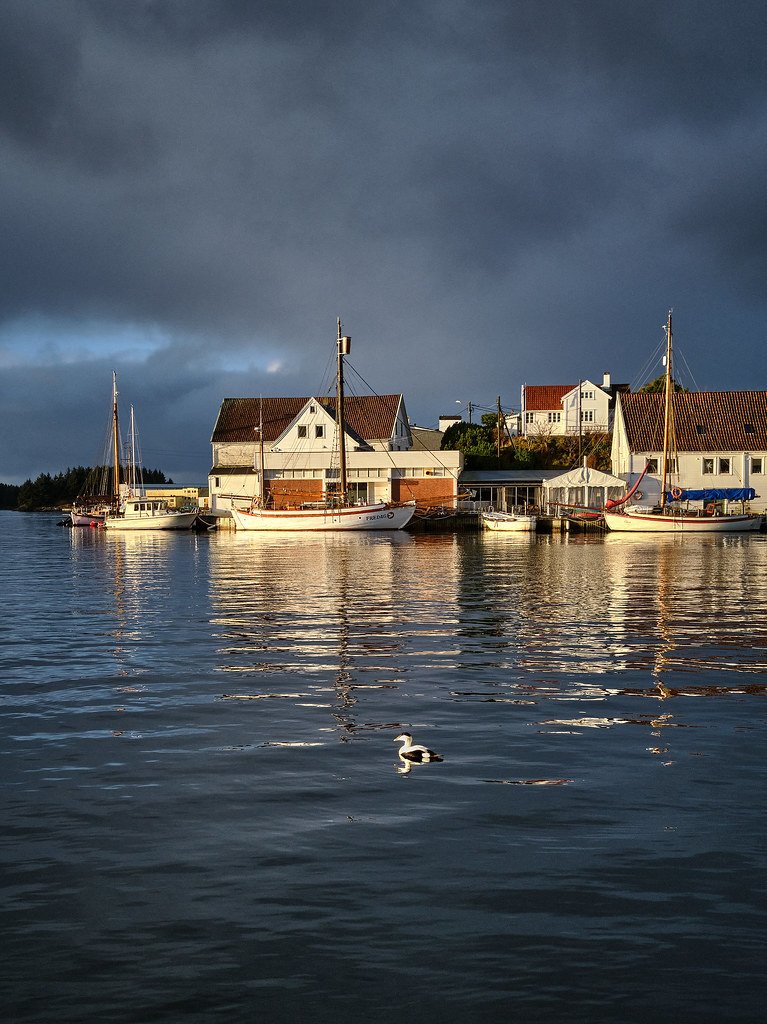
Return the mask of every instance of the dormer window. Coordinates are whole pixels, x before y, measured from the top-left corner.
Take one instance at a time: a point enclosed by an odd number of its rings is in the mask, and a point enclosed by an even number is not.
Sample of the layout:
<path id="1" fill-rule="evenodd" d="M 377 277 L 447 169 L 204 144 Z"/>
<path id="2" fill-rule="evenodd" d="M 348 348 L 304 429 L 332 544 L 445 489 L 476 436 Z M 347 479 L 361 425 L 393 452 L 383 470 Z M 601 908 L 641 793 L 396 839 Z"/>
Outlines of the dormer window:
<path id="1" fill-rule="evenodd" d="M 753 423 L 744 423 L 744 432 L 747 434 L 755 434 L 755 429 Z"/>
<path id="2" fill-rule="evenodd" d="M 705 425 L 701 424 L 696 424 L 696 434 L 701 435 L 705 434 L 706 430 Z"/>

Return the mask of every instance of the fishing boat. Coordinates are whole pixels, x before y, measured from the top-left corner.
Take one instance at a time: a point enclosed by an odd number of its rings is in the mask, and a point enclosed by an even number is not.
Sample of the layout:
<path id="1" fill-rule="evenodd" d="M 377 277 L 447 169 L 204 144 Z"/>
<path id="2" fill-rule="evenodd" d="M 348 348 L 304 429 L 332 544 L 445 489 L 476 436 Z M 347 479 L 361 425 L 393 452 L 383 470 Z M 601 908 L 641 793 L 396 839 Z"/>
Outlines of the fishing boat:
<path id="1" fill-rule="evenodd" d="M 140 471 L 141 459 L 137 454 L 137 440 L 134 411 L 131 406 L 130 425 L 129 459 L 123 493 L 118 504 L 107 510 L 102 524 L 105 529 L 122 531 L 135 530 L 180 530 L 191 529 L 197 522 L 199 510 L 177 510 L 170 507 L 166 499 L 158 498 L 146 498 Z M 119 436 L 115 401 L 114 430 L 114 479 L 119 480 L 120 469 L 119 460 Z"/>
<path id="2" fill-rule="evenodd" d="M 481 524 L 484 529 L 501 532 L 535 532 L 537 519 L 536 515 L 508 513 L 495 511 L 486 511 L 480 513 Z"/>
<path id="3" fill-rule="evenodd" d="M 263 423 L 259 425 L 258 494 L 247 508 L 232 507 L 232 514 L 237 529 L 247 531 L 294 531 L 399 530 L 408 525 L 416 510 L 416 501 L 394 502 L 355 503 L 349 500 L 349 490 L 347 481 L 346 428 L 344 412 L 344 358 L 351 350 L 351 337 L 343 336 L 339 318 L 337 342 L 335 455 L 339 464 L 338 488 L 331 491 L 326 491 L 319 501 L 303 502 L 294 508 L 269 508 L 265 485 Z"/>
<path id="4" fill-rule="evenodd" d="M 745 502 L 757 496 L 752 488 L 689 489 L 675 481 L 679 463 L 676 452 L 674 421 L 675 392 L 672 371 L 672 311 L 669 311 L 665 328 L 666 341 L 663 433 L 660 480 L 660 496 L 657 505 L 638 505 L 643 493 L 638 488 L 647 471 L 647 465 L 640 477 L 622 498 L 607 500 L 603 513 L 606 526 L 613 532 L 674 533 L 721 533 L 755 531 L 761 527 L 762 516 L 745 512 L 729 513 L 729 501 L 740 501 L 745 509 Z M 689 501 L 700 501 L 701 505 L 694 508 L 689 507 Z"/>
<path id="5" fill-rule="evenodd" d="M 191 529 L 196 523 L 199 514 L 196 509 L 188 511 L 171 509 L 165 499 L 148 498 L 134 495 L 124 500 L 118 511 L 107 513 L 103 526 L 109 530 L 178 530 Z"/>

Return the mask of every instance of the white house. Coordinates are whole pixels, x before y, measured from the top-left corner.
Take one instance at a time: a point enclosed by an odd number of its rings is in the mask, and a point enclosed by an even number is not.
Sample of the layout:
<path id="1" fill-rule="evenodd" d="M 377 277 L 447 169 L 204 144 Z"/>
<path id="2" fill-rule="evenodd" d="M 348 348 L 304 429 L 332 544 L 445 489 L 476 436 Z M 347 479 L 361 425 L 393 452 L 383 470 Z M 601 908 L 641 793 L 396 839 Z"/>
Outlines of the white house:
<path id="1" fill-rule="evenodd" d="M 612 428 L 615 395 L 628 389 L 628 385 L 612 385 L 610 374 L 605 371 L 601 386 L 586 379 L 575 385 L 523 385 L 521 399 L 521 428 L 524 436 L 549 435 L 570 435 L 592 432 L 606 433 Z"/>
<path id="2" fill-rule="evenodd" d="M 688 489 L 753 488 L 758 496 L 751 503 L 751 510 L 767 511 L 767 391 L 740 391 L 735 392 L 681 392 L 673 394 L 673 430 L 676 454 L 670 465 L 673 483 Z M 630 481 L 636 479 L 648 463 L 647 485 L 641 485 L 648 498 L 659 496 L 663 442 L 664 394 L 620 394 L 615 416 L 611 456 L 613 472 Z"/>
<path id="3" fill-rule="evenodd" d="M 259 495 L 261 453 L 259 441 L 263 430 L 264 498 L 278 508 L 318 500 L 338 487 L 339 473 L 335 397 L 307 397 L 287 398 L 229 398 L 222 402 L 212 436 L 212 466 L 209 476 L 211 512 L 227 514 L 234 500 L 239 504 Z M 402 395 L 350 396 L 345 399 L 345 433 L 349 498 L 361 501 L 392 501 L 416 499 L 421 506 L 454 504 L 458 493 L 458 478 L 464 461 L 460 452 L 432 450 L 414 446 Z"/>

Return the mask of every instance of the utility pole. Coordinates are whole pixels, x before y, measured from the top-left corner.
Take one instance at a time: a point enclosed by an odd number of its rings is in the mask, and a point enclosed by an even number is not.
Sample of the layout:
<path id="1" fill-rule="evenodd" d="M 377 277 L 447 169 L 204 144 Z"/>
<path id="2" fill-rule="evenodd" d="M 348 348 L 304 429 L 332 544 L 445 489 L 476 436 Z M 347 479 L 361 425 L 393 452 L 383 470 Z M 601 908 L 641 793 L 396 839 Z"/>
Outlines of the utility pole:
<path id="1" fill-rule="evenodd" d="M 578 465 L 580 465 L 582 460 L 582 408 L 581 404 L 582 394 L 582 387 L 583 381 L 579 379 L 578 390 Z"/>
<path id="2" fill-rule="evenodd" d="M 467 404 L 468 412 L 468 420 L 469 424 L 472 424 L 472 417 L 473 405 L 471 401 L 468 401 L 468 406 Z"/>
<path id="3" fill-rule="evenodd" d="M 498 467 L 500 470 L 501 450 L 502 419 L 501 400 L 500 395 L 497 399 L 497 451 Z"/>

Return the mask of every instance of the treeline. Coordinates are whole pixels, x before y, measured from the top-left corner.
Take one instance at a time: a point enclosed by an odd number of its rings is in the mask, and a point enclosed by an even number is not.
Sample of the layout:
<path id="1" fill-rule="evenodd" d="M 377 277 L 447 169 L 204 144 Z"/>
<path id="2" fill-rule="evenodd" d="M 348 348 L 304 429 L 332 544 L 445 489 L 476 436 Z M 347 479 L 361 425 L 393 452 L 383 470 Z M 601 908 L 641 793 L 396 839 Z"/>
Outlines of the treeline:
<path id="1" fill-rule="evenodd" d="M 611 436 L 607 434 L 587 432 L 579 439 L 577 435 L 554 435 L 542 433 L 525 437 L 502 437 L 499 460 L 494 416 L 488 415 L 481 424 L 455 423 L 445 432 L 441 446 L 443 450 L 460 450 L 464 455 L 466 469 L 474 470 L 511 469 L 570 469 L 579 463 L 579 456 L 588 458 L 589 465 L 596 469 L 609 472 L 611 467 Z"/>
<path id="2" fill-rule="evenodd" d="M 18 503 L 18 497 L 20 489 L 20 485 L 15 485 L 0 483 L 0 509 L 5 510 L 13 510 L 17 509 Z"/>
<path id="3" fill-rule="evenodd" d="M 87 493 L 111 494 L 111 467 L 86 467 L 78 466 L 55 475 L 42 474 L 34 480 L 29 479 L 19 486 L 0 483 L 0 508 L 24 511 L 36 511 L 59 508 L 72 503 L 80 496 Z M 161 470 L 144 468 L 141 472 L 144 484 L 174 484 Z"/>

